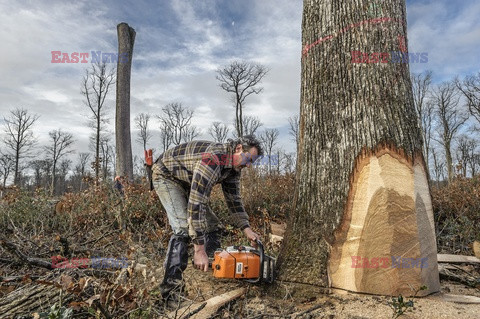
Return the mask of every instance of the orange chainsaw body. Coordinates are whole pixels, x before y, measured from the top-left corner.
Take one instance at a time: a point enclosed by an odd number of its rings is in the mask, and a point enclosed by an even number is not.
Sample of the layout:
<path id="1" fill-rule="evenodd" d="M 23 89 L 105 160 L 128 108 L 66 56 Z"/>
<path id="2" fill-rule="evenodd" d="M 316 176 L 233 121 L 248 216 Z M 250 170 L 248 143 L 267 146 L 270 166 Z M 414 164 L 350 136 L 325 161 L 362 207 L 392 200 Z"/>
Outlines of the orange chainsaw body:
<path id="1" fill-rule="evenodd" d="M 217 278 L 244 279 L 255 279 L 260 277 L 261 261 L 258 251 L 251 247 L 233 246 L 224 250 L 215 252 L 214 259 L 212 263 L 213 272 L 213 276 Z"/>

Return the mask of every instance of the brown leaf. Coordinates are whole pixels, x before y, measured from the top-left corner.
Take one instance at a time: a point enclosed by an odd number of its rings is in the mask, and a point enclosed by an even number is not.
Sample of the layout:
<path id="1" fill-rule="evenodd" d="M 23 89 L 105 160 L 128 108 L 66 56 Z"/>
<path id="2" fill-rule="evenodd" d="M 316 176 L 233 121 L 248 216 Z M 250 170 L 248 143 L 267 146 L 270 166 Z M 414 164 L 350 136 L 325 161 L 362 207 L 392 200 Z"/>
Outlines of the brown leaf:
<path id="1" fill-rule="evenodd" d="M 80 291 L 83 291 L 84 289 L 87 285 L 89 279 L 85 277 L 83 277 L 79 280 L 78 284 Z"/>
<path id="2" fill-rule="evenodd" d="M 22 279 L 22 283 L 24 284 L 32 282 L 32 281 L 29 274 L 25 275 Z"/>
<path id="3" fill-rule="evenodd" d="M 73 278 L 67 275 L 62 275 L 60 279 L 60 283 L 64 289 L 68 289 L 72 287 L 73 287 Z"/>
<path id="4" fill-rule="evenodd" d="M 91 306 L 94 301 L 100 299 L 100 294 L 96 294 L 98 295 L 95 295 L 86 300 L 85 303 L 86 303 L 89 305 L 87 306 Z"/>
<path id="5" fill-rule="evenodd" d="M 15 291 L 15 286 L 0 286 L 0 296 L 6 295 L 7 294 L 13 291 L 14 289 Z"/>
<path id="6" fill-rule="evenodd" d="M 100 302 L 101 304 L 105 304 L 106 302 L 109 291 L 110 290 L 104 289 L 106 290 L 103 290 L 99 296 Z"/>
<path id="7" fill-rule="evenodd" d="M 75 310 L 80 310 L 81 308 L 85 308 L 89 306 L 90 305 L 86 302 L 80 301 L 82 302 L 71 302 L 69 303 L 69 307 L 73 308 Z"/>

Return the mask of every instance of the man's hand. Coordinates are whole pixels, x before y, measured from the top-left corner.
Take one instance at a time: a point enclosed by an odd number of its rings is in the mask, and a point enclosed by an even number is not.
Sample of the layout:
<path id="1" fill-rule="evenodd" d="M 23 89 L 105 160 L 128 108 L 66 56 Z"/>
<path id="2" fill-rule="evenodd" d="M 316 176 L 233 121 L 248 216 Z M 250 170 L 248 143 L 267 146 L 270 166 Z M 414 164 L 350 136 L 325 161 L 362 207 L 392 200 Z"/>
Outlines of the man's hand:
<path id="1" fill-rule="evenodd" d="M 245 235 L 250 241 L 253 247 L 258 248 L 257 246 L 257 242 L 256 241 L 261 239 L 259 235 L 253 231 L 250 227 L 248 227 L 243 230 Z"/>
<path id="2" fill-rule="evenodd" d="M 209 271 L 208 270 L 209 264 L 208 257 L 205 250 L 205 246 L 203 245 L 195 245 L 194 243 L 194 267 L 197 269 L 203 270 L 205 272 Z"/>

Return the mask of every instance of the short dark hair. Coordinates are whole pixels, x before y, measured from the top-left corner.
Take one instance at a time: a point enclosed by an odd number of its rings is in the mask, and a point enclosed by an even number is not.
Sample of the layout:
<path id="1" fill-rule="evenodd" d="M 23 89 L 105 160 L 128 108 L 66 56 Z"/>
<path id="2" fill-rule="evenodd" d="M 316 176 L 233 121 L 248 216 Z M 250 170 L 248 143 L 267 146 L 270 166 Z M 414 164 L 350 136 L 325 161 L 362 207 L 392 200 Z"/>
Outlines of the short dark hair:
<path id="1" fill-rule="evenodd" d="M 244 135 L 244 136 L 233 139 L 229 139 L 227 140 L 231 147 L 232 147 L 233 151 L 237 145 L 240 144 L 242 145 L 244 151 L 247 152 L 253 147 L 257 148 L 258 155 L 259 157 L 264 155 L 264 152 L 261 143 L 255 136 L 256 135 Z"/>

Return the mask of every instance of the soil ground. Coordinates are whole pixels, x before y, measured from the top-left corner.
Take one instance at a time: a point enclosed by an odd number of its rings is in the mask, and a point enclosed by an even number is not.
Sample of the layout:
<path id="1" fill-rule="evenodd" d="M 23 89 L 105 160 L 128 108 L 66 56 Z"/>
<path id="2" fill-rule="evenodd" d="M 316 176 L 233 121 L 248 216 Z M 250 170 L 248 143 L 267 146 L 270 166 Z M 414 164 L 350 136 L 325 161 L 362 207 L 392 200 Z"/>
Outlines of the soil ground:
<path id="1" fill-rule="evenodd" d="M 319 290 L 315 297 L 302 297 L 300 292 L 302 288 L 295 284 L 282 282 L 276 282 L 284 291 L 284 296 L 272 296 L 266 286 L 257 286 L 239 281 L 214 279 L 210 273 L 202 273 L 189 265 L 185 273 L 187 284 L 187 298 L 192 302 L 202 301 L 239 287 L 247 287 L 247 292 L 245 296 L 228 305 L 217 314 L 214 318 L 347 318 L 351 319 L 376 318 L 392 318 L 394 313 L 390 304 L 392 297 L 357 294 L 339 290 L 331 292 L 309 286 L 308 289 Z M 480 289 L 468 287 L 459 283 L 448 281 L 441 281 L 441 293 L 421 298 L 414 298 L 414 308 L 398 318 L 413 318 L 480 318 L 480 304 L 463 304 L 445 301 L 441 300 L 441 294 L 467 295 L 480 297 Z M 189 303 L 184 301 L 181 306 Z"/>

